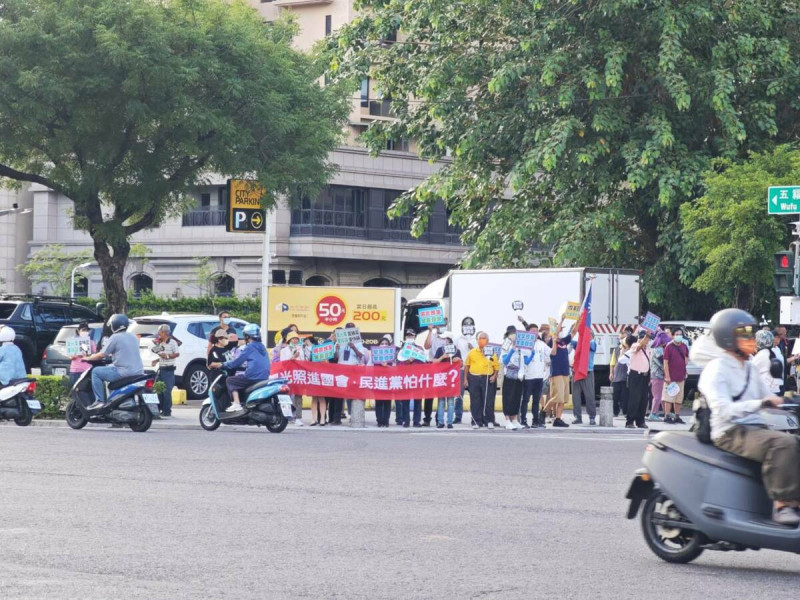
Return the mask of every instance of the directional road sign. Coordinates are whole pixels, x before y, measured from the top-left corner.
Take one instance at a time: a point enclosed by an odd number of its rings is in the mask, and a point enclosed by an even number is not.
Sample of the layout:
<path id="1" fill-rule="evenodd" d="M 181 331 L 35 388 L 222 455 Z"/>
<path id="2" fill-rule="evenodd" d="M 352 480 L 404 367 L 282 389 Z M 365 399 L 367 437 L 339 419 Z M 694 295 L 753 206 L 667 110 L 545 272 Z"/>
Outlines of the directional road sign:
<path id="1" fill-rule="evenodd" d="M 251 181 L 231 179 L 228 183 L 228 212 L 226 222 L 226 231 L 231 232 L 265 232 L 265 213 L 261 206 L 261 200 L 264 194 L 264 189 Z"/>
<path id="2" fill-rule="evenodd" d="M 800 213 L 800 186 L 772 186 L 768 188 L 768 214 L 787 214 Z"/>

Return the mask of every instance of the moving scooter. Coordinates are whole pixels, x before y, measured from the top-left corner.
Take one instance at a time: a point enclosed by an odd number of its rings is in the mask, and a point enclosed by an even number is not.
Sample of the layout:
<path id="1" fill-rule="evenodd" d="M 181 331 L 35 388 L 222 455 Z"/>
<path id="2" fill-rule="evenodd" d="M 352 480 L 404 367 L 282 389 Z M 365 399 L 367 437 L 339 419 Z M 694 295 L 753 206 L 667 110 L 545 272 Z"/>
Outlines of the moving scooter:
<path id="1" fill-rule="evenodd" d="M 641 526 L 647 544 L 657 556 L 670 563 L 688 563 L 700 556 L 704 550 L 737 551 L 763 548 L 800 553 L 800 528 L 781 525 L 771 519 L 773 505 L 762 482 L 760 464 L 700 442 L 692 432 L 661 432 L 650 440 L 643 457 L 644 468 L 638 470 L 626 496 L 630 501 L 627 518 L 634 519 L 642 505 Z M 795 418 L 800 418 L 800 404 L 783 404 L 780 409 L 795 412 Z"/>
<path id="2" fill-rule="evenodd" d="M 243 410 L 235 412 L 224 412 L 232 403 L 225 385 L 229 372 L 223 368 L 221 373 L 215 378 L 209 390 L 209 396 L 203 403 L 199 417 L 201 427 L 207 431 L 215 431 L 221 424 L 232 425 L 249 425 L 264 426 L 272 433 L 280 433 L 287 427 L 289 418 L 293 417 L 294 408 L 290 397 L 286 379 L 271 379 L 259 382 L 239 393 Z"/>
<path id="3" fill-rule="evenodd" d="M 29 426 L 34 416 L 43 410 L 41 403 L 33 397 L 36 387 L 36 382 L 26 378 L 13 379 L 4 387 L 0 388 L 0 420 L 13 420 L 18 426 Z"/>
<path id="4" fill-rule="evenodd" d="M 159 416 L 159 399 L 157 394 L 152 392 L 154 381 L 152 373 L 122 378 L 107 385 L 107 400 L 102 407 L 91 410 L 87 408 L 94 403 L 95 399 L 91 383 L 91 374 L 94 368 L 110 364 L 108 360 L 87 361 L 92 367 L 82 374 L 71 390 L 71 399 L 66 408 L 66 419 L 69 426 L 74 429 L 81 429 L 89 423 L 108 423 L 127 426 L 135 432 L 145 432 L 150 428 L 154 416 Z"/>

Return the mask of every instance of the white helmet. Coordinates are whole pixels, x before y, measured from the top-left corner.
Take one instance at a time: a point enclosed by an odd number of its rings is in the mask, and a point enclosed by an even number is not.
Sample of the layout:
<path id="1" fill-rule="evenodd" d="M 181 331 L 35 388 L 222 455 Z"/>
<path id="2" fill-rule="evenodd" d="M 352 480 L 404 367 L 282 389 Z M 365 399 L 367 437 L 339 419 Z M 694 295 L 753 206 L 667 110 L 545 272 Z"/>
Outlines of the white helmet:
<path id="1" fill-rule="evenodd" d="M 8 342 L 13 342 L 15 338 L 15 331 L 13 328 L 6 326 L 2 326 L 0 329 L 0 344 Z"/>

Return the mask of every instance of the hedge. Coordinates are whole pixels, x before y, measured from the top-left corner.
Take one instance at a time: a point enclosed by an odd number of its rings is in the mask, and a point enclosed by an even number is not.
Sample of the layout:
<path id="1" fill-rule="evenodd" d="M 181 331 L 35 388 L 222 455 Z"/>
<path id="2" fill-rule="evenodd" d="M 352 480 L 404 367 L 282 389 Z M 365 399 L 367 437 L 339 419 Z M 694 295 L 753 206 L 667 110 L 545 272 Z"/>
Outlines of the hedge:
<path id="1" fill-rule="evenodd" d="M 160 297 L 150 294 L 144 294 L 139 298 L 128 297 L 128 316 L 133 317 L 148 315 L 157 315 L 165 311 L 171 313 L 193 313 L 215 315 L 224 310 L 229 312 L 236 317 L 249 322 L 260 323 L 261 302 L 259 298 L 235 297 L 196 297 L 175 299 L 168 297 Z M 94 311 L 96 303 L 104 299 L 84 298 L 75 299 L 80 304 Z"/>
<path id="2" fill-rule="evenodd" d="M 53 419 L 64 418 L 66 405 L 69 400 L 69 393 L 70 389 L 68 377 L 60 376 L 35 376 L 36 384 L 36 388 L 34 397 L 42 403 L 42 410 L 36 418 Z"/>

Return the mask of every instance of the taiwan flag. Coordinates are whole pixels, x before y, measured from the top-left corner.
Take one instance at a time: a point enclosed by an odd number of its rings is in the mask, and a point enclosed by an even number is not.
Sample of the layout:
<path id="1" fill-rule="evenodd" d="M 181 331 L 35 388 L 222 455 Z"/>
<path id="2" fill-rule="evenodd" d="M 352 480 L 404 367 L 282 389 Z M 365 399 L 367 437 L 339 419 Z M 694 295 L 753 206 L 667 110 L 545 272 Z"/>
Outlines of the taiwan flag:
<path id="1" fill-rule="evenodd" d="M 590 354 L 590 347 L 592 339 L 591 334 L 591 323 L 592 283 L 590 279 L 589 287 L 583 303 L 577 327 L 578 340 L 574 360 L 573 371 L 574 369 L 574 380 L 579 381 L 587 378 L 588 374 Z"/>

